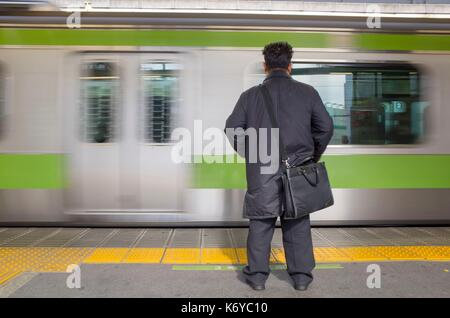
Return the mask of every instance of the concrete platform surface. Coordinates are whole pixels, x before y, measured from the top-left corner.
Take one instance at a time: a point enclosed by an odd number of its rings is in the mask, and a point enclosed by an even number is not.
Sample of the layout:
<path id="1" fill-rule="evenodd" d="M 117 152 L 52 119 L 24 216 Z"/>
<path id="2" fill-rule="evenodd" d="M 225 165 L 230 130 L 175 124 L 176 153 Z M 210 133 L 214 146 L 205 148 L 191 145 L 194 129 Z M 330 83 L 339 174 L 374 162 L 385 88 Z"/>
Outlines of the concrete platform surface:
<path id="1" fill-rule="evenodd" d="M 285 270 L 273 270 L 264 291 L 252 291 L 242 280 L 242 276 L 239 270 L 199 270 L 178 270 L 172 265 L 117 264 L 93 265 L 84 264 L 80 268 L 81 288 L 68 288 L 66 283 L 70 273 L 42 273 L 26 278 L 27 282 L 14 286 L 14 280 L 20 280 L 20 276 L 10 282 L 0 290 L 0 294 L 4 291 L 3 297 L 219 297 L 223 298 L 246 297 L 429 297 L 435 298 L 450 297 L 450 262 L 380 262 L 380 288 L 369 288 L 366 283 L 369 276 L 366 263 L 345 263 L 315 270 L 315 280 L 307 292 L 296 291 L 292 288 L 290 278 Z M 7 296 L 4 288 L 9 285 L 13 286 L 9 288 Z"/>
<path id="2" fill-rule="evenodd" d="M 246 240 L 247 228 L 38 228 L 0 228 L 0 297 L 237 297 L 450 297 L 450 227 L 375 227 L 369 228 L 312 228 L 315 260 L 317 264 L 314 283 L 307 292 L 294 291 L 286 271 L 281 229 L 276 229 L 272 243 L 271 263 L 272 273 L 264 292 L 254 292 L 243 281 L 240 270 L 247 262 Z"/>

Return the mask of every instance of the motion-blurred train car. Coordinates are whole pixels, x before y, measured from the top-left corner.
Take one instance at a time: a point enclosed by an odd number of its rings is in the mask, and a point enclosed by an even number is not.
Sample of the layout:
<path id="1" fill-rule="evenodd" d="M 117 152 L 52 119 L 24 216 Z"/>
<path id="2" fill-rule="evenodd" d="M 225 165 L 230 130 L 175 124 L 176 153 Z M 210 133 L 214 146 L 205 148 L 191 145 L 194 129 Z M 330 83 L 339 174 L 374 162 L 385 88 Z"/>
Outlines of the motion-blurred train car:
<path id="1" fill-rule="evenodd" d="M 261 49 L 267 42 L 285 40 L 295 47 L 292 77 L 316 87 L 334 121 L 335 134 L 323 158 L 328 167 L 335 197 L 335 206 L 312 215 L 313 223 L 327 225 L 448 223 L 450 219 L 450 39 L 447 20 L 428 18 L 385 18 L 381 29 L 367 29 L 364 17 L 297 16 L 268 14 L 220 14 L 144 13 L 138 14 L 81 12 L 81 28 L 66 25 L 68 12 L 33 12 L 8 9 L 0 14 L 0 200 L 0 222 L 4 224 L 120 225 L 220 225 L 245 224 L 241 216 L 246 185 L 244 164 L 226 162 L 235 155 L 223 136 L 224 151 L 208 152 L 207 146 L 194 149 L 192 163 L 174 163 L 171 156 L 174 145 L 171 134 L 176 127 L 188 127 L 194 135 L 194 120 L 201 120 L 200 134 L 210 127 L 222 129 L 241 92 L 264 79 Z"/>

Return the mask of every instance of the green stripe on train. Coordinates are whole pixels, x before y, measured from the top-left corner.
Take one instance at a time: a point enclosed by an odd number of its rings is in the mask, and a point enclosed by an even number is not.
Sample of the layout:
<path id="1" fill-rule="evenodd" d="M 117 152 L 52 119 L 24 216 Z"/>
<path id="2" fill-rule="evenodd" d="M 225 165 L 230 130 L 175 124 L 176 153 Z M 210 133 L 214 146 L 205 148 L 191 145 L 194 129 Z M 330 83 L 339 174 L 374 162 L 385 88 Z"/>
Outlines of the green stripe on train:
<path id="1" fill-rule="evenodd" d="M 431 50 L 436 51 L 450 51 L 450 36 L 446 35 L 436 35 L 414 34 L 370 34 L 365 33 L 355 35 L 354 43 L 356 47 L 369 50 L 414 50 L 427 51 Z"/>
<path id="2" fill-rule="evenodd" d="M 84 45 L 107 46 L 115 45 L 126 46 L 207 46 L 218 47 L 222 46 L 241 47 L 262 47 L 270 41 L 288 41 L 293 45 L 298 47 L 315 48 L 327 47 L 328 41 L 328 35 L 325 33 L 287 32 L 221 31 L 181 30 L 97 30 L 75 29 L 0 29 L 0 45 Z"/>
<path id="3" fill-rule="evenodd" d="M 333 188 L 450 188 L 450 155 L 327 155 L 323 156 L 327 166 Z M 0 154 L 0 189 L 39 188 L 62 188 L 66 185 L 65 178 L 65 155 L 61 154 Z M 192 171 L 191 176 L 191 188 L 213 188 L 246 189 L 245 164 L 241 163 L 217 163 L 224 156 L 218 156 L 215 163 L 197 163 L 191 164 Z M 213 157 L 206 158 L 211 162 Z"/>
<path id="4" fill-rule="evenodd" d="M 327 166 L 331 183 L 333 188 L 450 188 L 450 155 L 324 155 L 323 159 Z M 194 188 L 215 188 L 246 189 L 245 164 L 241 163 L 198 163 L 193 165 L 192 184 Z"/>
<path id="5" fill-rule="evenodd" d="M 0 32 L 0 45 L 83 45 L 106 46 L 197 46 L 224 47 L 255 47 L 259 48 L 272 41 L 289 41 L 293 46 L 301 48 L 325 48 L 333 46 L 330 33 L 322 32 L 292 32 L 205 30 L 120 30 L 116 29 L 108 30 L 86 29 L 24 29 L 2 28 Z M 412 50 L 435 51 L 450 51 L 450 36 L 445 34 L 440 35 L 434 34 L 394 34 L 372 33 L 357 33 L 352 36 L 354 48 L 373 50 Z"/>
<path id="6" fill-rule="evenodd" d="M 65 185 L 64 178 L 64 156 L 61 154 L 0 154 L 0 189 L 40 188 L 61 188 Z"/>

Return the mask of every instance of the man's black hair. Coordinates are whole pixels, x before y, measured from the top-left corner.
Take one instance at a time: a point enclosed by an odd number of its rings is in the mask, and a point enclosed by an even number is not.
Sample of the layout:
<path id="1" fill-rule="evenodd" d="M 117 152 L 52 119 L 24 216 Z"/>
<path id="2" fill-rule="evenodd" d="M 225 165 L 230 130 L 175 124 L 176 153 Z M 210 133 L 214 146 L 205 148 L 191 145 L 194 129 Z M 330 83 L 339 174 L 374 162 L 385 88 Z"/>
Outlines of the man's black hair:
<path id="1" fill-rule="evenodd" d="M 269 69 L 282 68 L 287 69 L 291 61 L 293 55 L 293 51 L 292 47 L 289 43 L 285 42 L 275 42 L 269 44 L 264 47 L 263 52 L 265 63 Z"/>

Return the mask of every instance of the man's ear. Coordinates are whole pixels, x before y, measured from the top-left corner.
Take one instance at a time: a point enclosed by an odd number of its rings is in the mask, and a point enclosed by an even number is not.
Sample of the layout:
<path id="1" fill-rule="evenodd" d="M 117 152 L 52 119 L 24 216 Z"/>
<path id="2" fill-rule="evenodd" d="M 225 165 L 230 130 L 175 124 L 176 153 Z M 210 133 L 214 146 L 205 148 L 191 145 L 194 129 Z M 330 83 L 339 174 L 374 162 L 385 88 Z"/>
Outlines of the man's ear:
<path id="1" fill-rule="evenodd" d="M 292 63 L 289 64 L 287 69 L 289 74 L 291 74 L 292 70 Z"/>
<path id="2" fill-rule="evenodd" d="M 263 62 L 263 66 L 265 74 L 268 74 L 269 70 L 265 62 Z"/>

